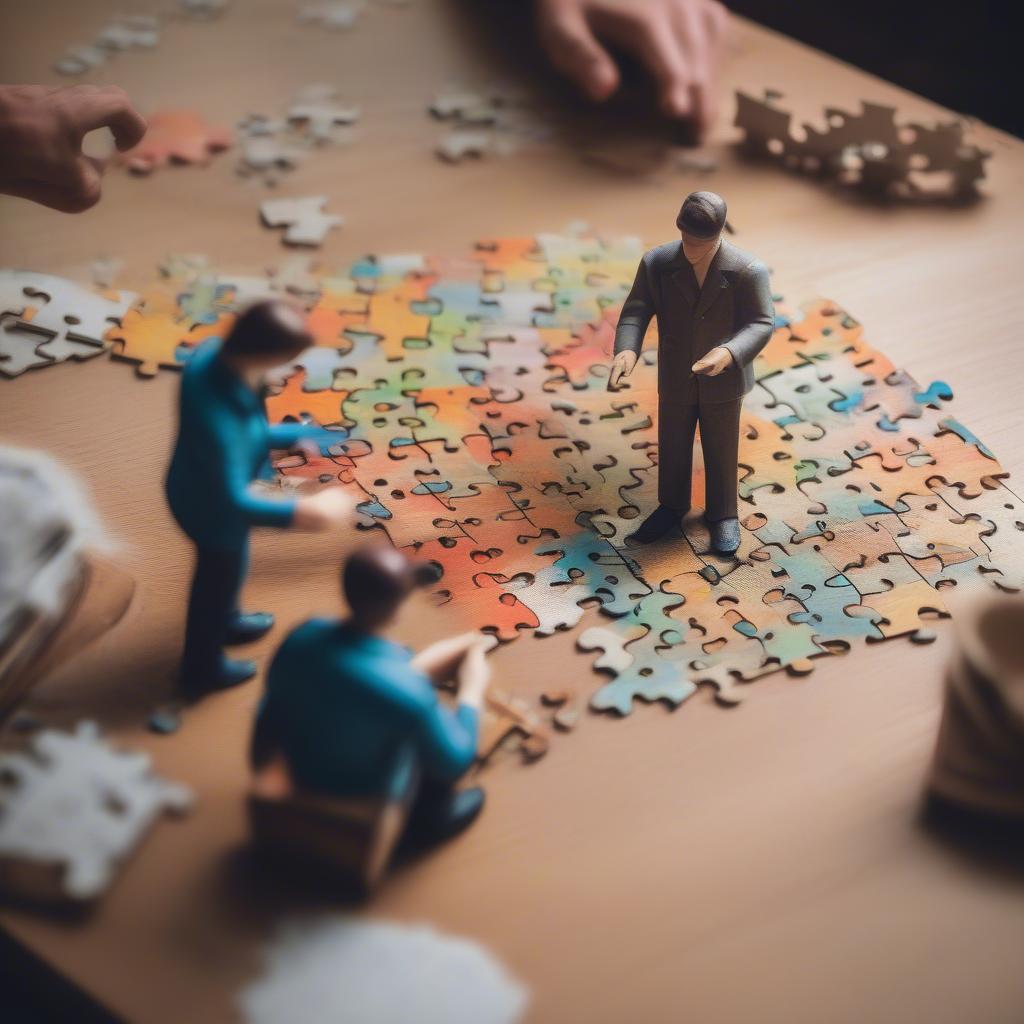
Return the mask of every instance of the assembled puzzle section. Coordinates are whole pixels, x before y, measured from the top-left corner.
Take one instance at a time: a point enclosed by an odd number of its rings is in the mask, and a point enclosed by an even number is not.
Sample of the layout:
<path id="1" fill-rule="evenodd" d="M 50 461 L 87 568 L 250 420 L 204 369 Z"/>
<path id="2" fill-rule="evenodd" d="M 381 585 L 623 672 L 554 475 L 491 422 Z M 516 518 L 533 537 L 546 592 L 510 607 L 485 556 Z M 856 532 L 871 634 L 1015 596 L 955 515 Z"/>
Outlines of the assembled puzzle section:
<path id="1" fill-rule="evenodd" d="M 638 239 L 602 240 L 584 235 L 542 235 L 485 241 L 464 258 L 382 255 L 340 269 L 318 268 L 298 257 L 267 275 L 227 274 L 198 257 L 175 257 L 105 336 L 117 356 L 136 362 L 144 375 L 179 365 L 205 337 L 223 337 L 246 302 L 268 294 L 289 294 L 305 306 L 315 344 L 278 375 L 266 400 L 270 420 L 311 419 L 331 432 L 318 454 L 280 454 L 275 463 L 282 488 L 341 483 L 357 496 L 359 526 L 380 529 L 399 547 L 438 565 L 436 598 L 503 643 L 574 629 L 590 607 L 605 621 L 580 633 L 579 644 L 608 679 L 589 694 L 592 707 L 627 715 L 637 699 L 677 706 L 705 685 L 725 704 L 742 700 L 749 682 L 780 669 L 806 675 L 820 658 L 900 635 L 928 643 L 950 588 L 1024 587 L 1024 509 L 991 451 L 951 413 L 952 390 L 940 381 L 923 388 L 864 340 L 862 325 L 832 302 L 821 300 L 793 310 L 776 295 L 775 334 L 754 365 L 756 384 L 742 407 L 739 480 L 741 545 L 733 558 L 715 555 L 700 513 L 704 477 L 698 449 L 693 482 L 694 511 L 674 534 L 640 547 L 628 539 L 642 512 L 657 503 L 657 343 L 651 338 L 624 391 L 606 391 L 616 320 L 644 248 Z M 575 725 L 579 693 L 546 693 L 554 726 Z M 30 323 L 23 282 L 5 292 L 5 318 Z"/>
<path id="2" fill-rule="evenodd" d="M 636 699 L 680 704 L 704 684 L 725 704 L 742 700 L 746 683 L 782 668 L 805 675 L 817 658 L 902 634 L 927 643 L 934 618 L 944 615 L 943 589 L 995 585 L 1013 591 L 1024 583 L 1024 512 L 993 455 L 949 414 L 950 389 L 940 382 L 923 389 L 864 341 L 860 324 L 829 301 L 796 312 L 779 305 L 774 339 L 755 365 L 758 383 L 744 407 L 740 489 L 743 543 L 733 559 L 715 556 L 699 514 L 691 515 L 678 535 L 641 548 L 628 541 L 641 509 L 653 506 L 657 454 L 656 348 L 651 346 L 624 392 L 605 391 L 616 316 L 643 249 L 634 239 L 606 246 L 594 239 L 545 236 L 485 243 L 466 261 L 428 260 L 425 268 L 398 276 L 353 271 L 327 281 L 311 317 L 324 330 L 270 403 L 276 417 L 282 396 L 306 414 L 321 402 L 340 442 L 319 458 L 293 456 L 278 465 L 287 487 L 312 480 L 341 482 L 358 493 L 364 525 L 378 525 L 399 545 L 439 565 L 438 601 L 453 602 L 502 642 L 574 628 L 586 607 L 597 605 L 609 623 L 581 635 L 581 647 L 602 652 L 595 666 L 612 678 L 591 697 L 594 708 L 628 714 Z M 703 471 L 698 462 L 693 498 L 702 498 Z"/>

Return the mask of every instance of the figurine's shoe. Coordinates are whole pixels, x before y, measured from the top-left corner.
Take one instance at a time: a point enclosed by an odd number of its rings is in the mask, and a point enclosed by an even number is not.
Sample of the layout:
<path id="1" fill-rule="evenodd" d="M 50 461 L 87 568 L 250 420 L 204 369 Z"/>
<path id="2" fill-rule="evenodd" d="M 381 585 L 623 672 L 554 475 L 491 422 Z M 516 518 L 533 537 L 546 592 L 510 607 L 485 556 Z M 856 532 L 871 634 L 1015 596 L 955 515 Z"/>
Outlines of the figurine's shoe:
<path id="1" fill-rule="evenodd" d="M 256 675 L 257 669 L 255 662 L 248 660 L 235 660 L 222 657 L 219 671 L 212 676 L 202 677 L 183 674 L 180 686 L 182 692 L 187 698 L 197 699 L 212 693 L 230 689 L 246 682 Z"/>
<path id="2" fill-rule="evenodd" d="M 629 539 L 637 543 L 646 544 L 659 540 L 663 537 L 674 527 L 678 527 L 685 513 L 660 504 L 644 521 L 636 531 L 629 535 Z"/>
<path id="3" fill-rule="evenodd" d="M 711 546 L 714 551 L 723 555 L 731 555 L 739 548 L 741 538 L 738 518 L 727 518 L 720 520 L 707 522 L 710 533 Z"/>
<path id="4" fill-rule="evenodd" d="M 438 799 L 433 799 L 427 804 L 414 806 L 403 841 L 405 848 L 420 849 L 446 841 L 461 833 L 473 823 L 481 812 L 485 802 L 485 792 L 480 786 L 459 790 L 454 790 Z"/>
<path id="5" fill-rule="evenodd" d="M 261 638 L 272 629 L 275 621 L 271 613 L 264 612 L 240 613 L 234 617 L 228 628 L 225 643 L 229 645 L 239 645 L 253 642 Z"/>

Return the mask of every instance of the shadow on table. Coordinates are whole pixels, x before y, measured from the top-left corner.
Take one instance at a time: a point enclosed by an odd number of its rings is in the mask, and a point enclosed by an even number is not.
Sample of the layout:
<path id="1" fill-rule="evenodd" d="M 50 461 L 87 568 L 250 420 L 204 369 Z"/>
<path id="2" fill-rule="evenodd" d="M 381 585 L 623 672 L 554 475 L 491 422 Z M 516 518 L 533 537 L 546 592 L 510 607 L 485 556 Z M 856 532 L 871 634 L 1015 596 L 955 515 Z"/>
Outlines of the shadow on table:
<path id="1" fill-rule="evenodd" d="M 372 904 L 374 897 L 327 867 L 303 862 L 300 868 L 292 857 L 259 849 L 249 841 L 229 850 L 220 866 L 223 882 L 222 891 L 229 910 L 243 917 L 258 917 L 262 923 L 276 920 L 283 914 L 320 913 L 326 910 L 363 910 Z M 431 850 L 416 850 L 400 845 L 380 885 L 382 889 L 431 855 Z"/>
<path id="2" fill-rule="evenodd" d="M 974 812 L 934 796 L 928 798 L 922 808 L 919 823 L 926 832 L 952 854 L 989 873 L 1024 883 L 1024 821 L 1016 821 Z"/>

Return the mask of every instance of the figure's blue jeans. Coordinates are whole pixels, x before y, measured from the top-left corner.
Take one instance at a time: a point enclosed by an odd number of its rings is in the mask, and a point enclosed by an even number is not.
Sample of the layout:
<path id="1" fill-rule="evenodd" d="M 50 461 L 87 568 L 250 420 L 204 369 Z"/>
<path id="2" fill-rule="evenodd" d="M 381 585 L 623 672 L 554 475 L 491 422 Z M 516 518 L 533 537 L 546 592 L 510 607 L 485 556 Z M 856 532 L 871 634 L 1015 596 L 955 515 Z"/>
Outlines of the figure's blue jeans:
<path id="1" fill-rule="evenodd" d="M 238 611 L 239 594 L 248 568 L 248 541 L 240 547 L 228 550 L 197 548 L 194 572 L 186 622 L 186 632 L 180 679 L 185 689 L 202 687 L 219 678 L 221 671 L 222 651 L 229 628 Z"/>

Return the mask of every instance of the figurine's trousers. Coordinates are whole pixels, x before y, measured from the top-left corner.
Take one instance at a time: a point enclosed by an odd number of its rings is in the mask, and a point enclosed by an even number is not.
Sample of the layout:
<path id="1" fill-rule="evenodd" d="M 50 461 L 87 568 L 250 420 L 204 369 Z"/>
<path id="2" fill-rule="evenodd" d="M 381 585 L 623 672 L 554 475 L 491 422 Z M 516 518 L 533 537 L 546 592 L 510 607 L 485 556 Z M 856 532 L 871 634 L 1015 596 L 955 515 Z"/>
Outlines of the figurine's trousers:
<path id="1" fill-rule="evenodd" d="M 684 513 L 691 506 L 693 451 L 696 429 L 699 423 L 705 475 L 705 514 L 710 521 L 737 517 L 738 452 L 741 399 L 721 403 L 695 404 L 677 404 L 664 396 L 659 403 L 659 452 L 658 457 L 659 503 Z"/>
<path id="2" fill-rule="evenodd" d="M 181 670 L 182 687 L 200 687 L 220 677 L 222 650 L 232 621 L 238 611 L 239 593 L 248 568 L 248 543 L 239 548 L 227 550 L 197 548 L 195 566 L 186 621 L 186 633 Z"/>

